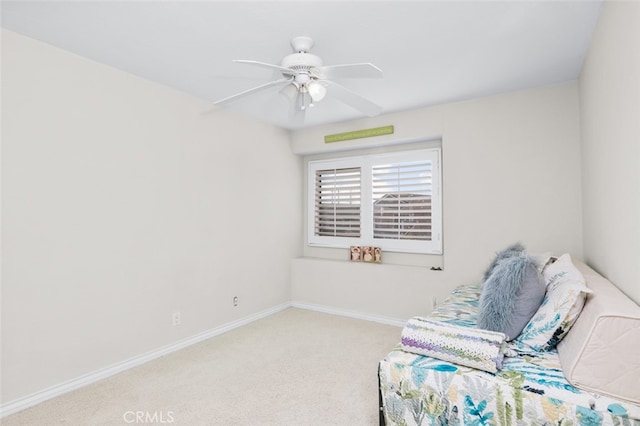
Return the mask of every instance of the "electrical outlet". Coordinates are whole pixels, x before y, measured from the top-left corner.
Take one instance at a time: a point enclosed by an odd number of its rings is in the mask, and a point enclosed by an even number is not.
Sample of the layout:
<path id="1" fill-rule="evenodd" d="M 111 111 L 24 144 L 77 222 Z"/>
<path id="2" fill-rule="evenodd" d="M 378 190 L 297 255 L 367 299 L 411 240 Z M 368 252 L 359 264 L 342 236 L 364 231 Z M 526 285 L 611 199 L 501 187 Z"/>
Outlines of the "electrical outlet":
<path id="1" fill-rule="evenodd" d="M 238 306 L 238 298 L 239 297 L 235 296 L 233 298 L 233 304 L 234 306 Z"/>
<path id="2" fill-rule="evenodd" d="M 173 326 L 177 326 L 181 324 L 181 315 L 179 311 L 178 312 L 174 312 L 172 315 L 172 324 Z"/>

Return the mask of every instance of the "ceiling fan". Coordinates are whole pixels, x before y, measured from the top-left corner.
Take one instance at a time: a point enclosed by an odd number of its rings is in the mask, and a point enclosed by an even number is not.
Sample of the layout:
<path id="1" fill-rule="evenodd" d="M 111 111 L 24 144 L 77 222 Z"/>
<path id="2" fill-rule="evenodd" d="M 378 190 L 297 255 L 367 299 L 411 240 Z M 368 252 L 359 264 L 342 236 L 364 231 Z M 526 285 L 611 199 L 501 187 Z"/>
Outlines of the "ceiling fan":
<path id="1" fill-rule="evenodd" d="M 281 86 L 279 93 L 289 101 L 290 109 L 290 117 L 293 121 L 302 122 L 307 109 L 320 101 L 327 95 L 331 96 L 345 104 L 369 116 L 374 116 L 380 113 L 382 108 L 378 105 L 337 83 L 333 79 L 350 78 L 383 78 L 383 73 L 379 68 L 370 63 L 360 63 L 324 66 L 321 58 L 309 52 L 315 43 L 312 38 L 304 36 L 292 38 L 291 43 L 294 53 L 285 56 L 279 65 L 250 60 L 236 60 L 232 62 L 254 65 L 278 71 L 283 77 L 224 98 L 213 103 L 217 105 L 224 105 L 269 88 Z"/>

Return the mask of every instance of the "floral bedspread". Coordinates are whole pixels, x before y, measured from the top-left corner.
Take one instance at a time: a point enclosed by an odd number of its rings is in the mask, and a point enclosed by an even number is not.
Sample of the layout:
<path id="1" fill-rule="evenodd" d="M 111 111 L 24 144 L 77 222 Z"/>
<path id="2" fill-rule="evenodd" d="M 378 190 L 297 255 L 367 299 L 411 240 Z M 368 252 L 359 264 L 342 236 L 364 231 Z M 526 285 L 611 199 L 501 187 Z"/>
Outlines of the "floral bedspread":
<path id="1" fill-rule="evenodd" d="M 594 426 L 604 425 L 640 426 L 640 406 L 576 389 L 565 380 L 556 350 L 537 355 L 506 358 L 502 369 L 494 374 L 403 351 L 398 346 L 379 363 L 379 371 L 384 417 L 387 425 L 521 425 Z M 467 286 L 456 289 L 446 301 L 431 314 L 429 318 L 459 325 L 474 326 L 480 290 L 479 286 Z"/>

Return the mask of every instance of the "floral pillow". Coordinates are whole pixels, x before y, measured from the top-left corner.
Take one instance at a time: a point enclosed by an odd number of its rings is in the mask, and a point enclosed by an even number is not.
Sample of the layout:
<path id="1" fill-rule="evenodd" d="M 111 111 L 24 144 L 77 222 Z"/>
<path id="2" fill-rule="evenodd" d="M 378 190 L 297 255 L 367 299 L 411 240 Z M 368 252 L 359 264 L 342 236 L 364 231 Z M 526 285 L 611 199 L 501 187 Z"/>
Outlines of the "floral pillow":
<path id="1" fill-rule="evenodd" d="M 544 269 L 543 274 L 547 288 L 544 299 L 538 310 L 520 334 L 513 342 L 514 349 L 519 352 L 528 353 L 546 351 L 553 349 L 569 331 L 575 322 L 583 308 L 587 294 L 592 292 L 586 285 L 584 278 L 572 262 L 569 254 L 565 254 Z"/>

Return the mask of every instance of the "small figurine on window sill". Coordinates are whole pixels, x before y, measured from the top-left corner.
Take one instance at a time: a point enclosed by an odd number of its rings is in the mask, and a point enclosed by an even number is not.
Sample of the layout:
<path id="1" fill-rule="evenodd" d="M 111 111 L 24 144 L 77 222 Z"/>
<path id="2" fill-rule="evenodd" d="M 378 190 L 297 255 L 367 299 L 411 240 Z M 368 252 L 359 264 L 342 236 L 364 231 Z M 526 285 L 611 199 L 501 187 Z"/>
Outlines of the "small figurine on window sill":
<path id="1" fill-rule="evenodd" d="M 350 260 L 353 261 L 361 261 L 361 250 L 359 246 L 351 246 L 350 251 Z"/>

